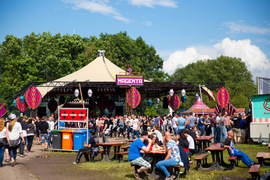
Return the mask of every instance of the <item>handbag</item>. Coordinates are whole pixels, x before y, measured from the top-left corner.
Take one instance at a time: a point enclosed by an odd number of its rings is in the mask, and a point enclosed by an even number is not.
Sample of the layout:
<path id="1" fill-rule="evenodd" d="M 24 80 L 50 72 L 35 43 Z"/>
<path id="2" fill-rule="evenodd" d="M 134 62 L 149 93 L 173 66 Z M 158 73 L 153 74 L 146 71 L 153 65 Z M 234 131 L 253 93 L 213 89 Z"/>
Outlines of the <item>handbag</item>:
<path id="1" fill-rule="evenodd" d="M 0 138 L 0 146 L 4 146 L 8 145 L 7 138 L 6 137 L 4 138 Z"/>
<path id="2" fill-rule="evenodd" d="M 19 138 L 15 140 L 10 140 L 10 146 L 8 147 L 18 147 L 19 146 L 21 142 L 21 138 Z"/>

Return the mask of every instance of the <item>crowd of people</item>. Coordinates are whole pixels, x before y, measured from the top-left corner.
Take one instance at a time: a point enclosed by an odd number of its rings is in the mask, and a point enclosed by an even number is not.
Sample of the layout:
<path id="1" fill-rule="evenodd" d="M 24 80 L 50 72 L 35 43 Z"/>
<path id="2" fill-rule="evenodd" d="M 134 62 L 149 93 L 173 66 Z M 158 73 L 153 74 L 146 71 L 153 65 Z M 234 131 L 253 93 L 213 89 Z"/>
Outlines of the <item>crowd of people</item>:
<path id="1" fill-rule="evenodd" d="M 151 145 L 151 149 L 160 149 L 164 144 L 164 136 L 166 140 L 166 131 L 170 134 L 177 145 L 181 146 L 186 153 L 192 155 L 196 153 L 199 147 L 195 139 L 199 136 L 208 135 L 214 135 L 213 142 L 224 142 L 228 136 L 228 132 L 232 129 L 234 137 L 234 142 L 237 143 L 246 141 L 246 129 L 248 125 L 248 118 L 244 115 L 240 115 L 236 113 L 232 116 L 228 116 L 225 111 L 224 116 L 220 113 L 216 116 L 215 114 L 203 115 L 200 116 L 191 114 L 187 115 L 177 114 L 176 113 L 172 116 L 159 116 L 155 117 L 145 116 L 140 116 L 136 117 L 135 115 L 127 116 L 117 116 L 108 118 L 107 116 L 98 117 L 89 119 L 89 128 L 92 129 L 92 137 L 96 137 L 89 142 L 88 145 L 85 145 L 85 149 L 81 151 L 81 155 L 77 156 L 76 163 L 78 163 L 82 155 L 88 150 L 98 152 L 96 145 L 98 137 L 102 137 L 102 142 L 109 142 L 109 138 L 117 138 L 138 139 L 146 132 L 151 134 L 150 139 L 152 139 Z M 23 117 L 17 118 L 15 114 L 10 114 L 8 118 L 4 119 L 0 119 L 0 165 L 1 167 L 5 153 L 5 162 L 11 162 L 12 168 L 15 164 L 18 151 L 20 157 L 24 157 L 24 152 L 31 153 L 32 144 L 35 138 L 42 147 L 42 151 L 47 151 L 52 144 L 52 130 L 56 129 L 85 127 L 86 123 L 63 123 L 65 122 L 55 120 L 54 115 L 34 118 Z M 96 154 L 98 153 L 93 153 L 93 158 Z"/>

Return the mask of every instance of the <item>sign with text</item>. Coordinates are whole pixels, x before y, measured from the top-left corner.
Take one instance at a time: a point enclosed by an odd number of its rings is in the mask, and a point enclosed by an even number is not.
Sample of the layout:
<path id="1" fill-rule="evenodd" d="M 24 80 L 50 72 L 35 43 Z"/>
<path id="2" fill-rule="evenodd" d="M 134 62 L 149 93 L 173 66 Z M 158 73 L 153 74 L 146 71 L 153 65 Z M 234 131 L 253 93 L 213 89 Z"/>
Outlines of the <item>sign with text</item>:
<path id="1" fill-rule="evenodd" d="M 83 121 L 87 120 L 88 110 L 87 108 L 59 108 L 59 120 L 62 121 Z"/>
<path id="2" fill-rule="evenodd" d="M 130 75 L 116 75 L 116 82 L 118 86 L 143 86 L 144 84 L 144 76 L 142 75 L 134 75 L 128 74 Z"/>

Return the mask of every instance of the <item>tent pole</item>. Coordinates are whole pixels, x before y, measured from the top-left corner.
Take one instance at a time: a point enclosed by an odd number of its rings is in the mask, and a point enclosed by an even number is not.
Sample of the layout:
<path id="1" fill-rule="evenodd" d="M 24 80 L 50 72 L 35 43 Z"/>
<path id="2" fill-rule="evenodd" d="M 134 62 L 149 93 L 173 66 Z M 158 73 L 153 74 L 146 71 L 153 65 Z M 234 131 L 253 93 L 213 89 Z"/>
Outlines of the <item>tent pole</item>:
<path id="1" fill-rule="evenodd" d="M 79 87 L 81 98 L 82 103 L 83 107 L 84 108 L 85 108 L 82 94 L 81 85 L 79 82 Z"/>
<path id="2" fill-rule="evenodd" d="M 201 89 L 201 85 L 199 84 L 200 95 L 201 101 L 202 113 L 204 116 L 204 112 L 203 103 Z"/>

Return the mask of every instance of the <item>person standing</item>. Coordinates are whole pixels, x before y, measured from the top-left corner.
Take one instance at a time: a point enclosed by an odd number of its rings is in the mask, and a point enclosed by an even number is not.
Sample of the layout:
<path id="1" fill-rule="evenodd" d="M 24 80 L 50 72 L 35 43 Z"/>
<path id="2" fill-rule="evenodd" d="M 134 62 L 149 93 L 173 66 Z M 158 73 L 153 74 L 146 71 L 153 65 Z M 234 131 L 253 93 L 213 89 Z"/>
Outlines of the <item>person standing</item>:
<path id="1" fill-rule="evenodd" d="M 137 139 L 138 137 L 139 139 L 139 121 L 133 113 L 131 117 L 133 121 L 133 128 L 132 135 L 132 139 L 134 139 L 135 134 Z"/>
<path id="2" fill-rule="evenodd" d="M 206 115 L 205 122 L 205 135 L 208 136 L 211 134 L 211 121 L 209 115 Z"/>
<path id="3" fill-rule="evenodd" d="M 245 143 L 246 139 L 246 122 L 245 115 L 243 114 L 240 122 L 241 136 L 241 140 L 243 144 Z"/>
<path id="4" fill-rule="evenodd" d="M 225 125 L 225 121 L 226 115 L 225 113 L 224 115 L 220 117 L 219 125 L 220 131 L 220 142 L 219 140 L 220 143 L 224 142 L 224 141 L 227 137 L 227 130 Z"/>
<path id="5" fill-rule="evenodd" d="M 178 132 L 177 132 L 180 136 L 181 131 L 185 129 L 186 123 L 186 119 L 182 117 L 184 116 L 181 114 L 180 114 L 179 118 L 178 118 L 176 123 L 177 123 L 178 128 Z"/>
<path id="6" fill-rule="evenodd" d="M 227 114 L 229 113 L 225 112 L 225 124 L 227 131 L 227 132 L 231 130 L 231 126 L 230 119 L 231 117 Z"/>
<path id="7" fill-rule="evenodd" d="M 27 133 L 28 144 L 27 145 L 27 152 L 30 153 L 31 151 L 31 149 L 33 142 L 34 137 L 35 129 L 34 123 L 32 118 L 30 118 L 27 122 L 28 126 Z"/>
<path id="8" fill-rule="evenodd" d="M 193 114 L 194 113 L 190 113 L 190 116 L 188 117 L 189 123 L 188 128 L 190 131 L 192 127 L 195 126 L 196 126 L 197 120 L 196 116 L 195 118 Z"/>
<path id="9" fill-rule="evenodd" d="M 50 131 L 54 130 L 54 124 L 53 117 L 50 116 L 49 118 L 49 122 L 48 120 L 47 122 L 49 126 L 49 132 L 48 143 L 48 147 L 50 147 L 52 142 L 52 132 Z"/>
<path id="10" fill-rule="evenodd" d="M 9 149 L 9 153 L 11 160 L 11 167 L 14 167 L 15 165 L 17 153 L 17 150 L 20 144 L 21 143 L 25 143 L 25 140 L 23 135 L 22 128 L 21 124 L 17 122 L 17 118 L 15 114 L 10 114 L 8 118 L 9 118 L 10 122 L 6 124 L 9 132 L 9 138 L 10 142 Z"/>
<path id="11" fill-rule="evenodd" d="M 127 138 L 130 139 L 130 135 L 132 132 L 133 125 L 132 127 L 133 122 L 130 116 L 128 116 L 126 120 L 127 132 Z"/>
<path id="12" fill-rule="evenodd" d="M 218 142 L 219 144 L 220 140 L 220 124 L 221 116 L 221 112 L 219 112 L 217 117 L 216 118 L 216 142 Z"/>
<path id="13" fill-rule="evenodd" d="M 173 119 L 172 117 L 172 125 L 173 129 L 174 141 L 176 139 L 177 133 L 177 120 L 178 116 L 175 112 Z"/>
<path id="14" fill-rule="evenodd" d="M 239 143 L 240 141 L 241 136 L 241 132 L 240 125 L 241 117 L 239 117 L 239 113 L 235 113 L 233 118 L 232 119 L 233 129 L 234 141 L 235 143 Z"/>
<path id="15" fill-rule="evenodd" d="M 181 161 L 180 152 L 177 144 L 173 139 L 172 141 L 171 136 L 169 132 L 165 132 L 165 146 L 167 151 L 167 155 L 164 160 L 160 161 L 156 164 L 156 167 L 161 170 L 165 174 L 166 178 L 165 180 L 171 180 L 175 178 L 175 176 L 170 174 L 168 170 L 167 171 L 167 167 L 179 165 L 179 164 Z"/>
<path id="16" fill-rule="evenodd" d="M 49 130 L 49 124 L 47 123 L 47 119 L 44 115 L 42 118 L 42 120 L 39 126 L 39 131 L 41 135 L 42 143 L 41 141 L 42 147 L 42 151 L 48 150 L 47 149 L 48 144 Z"/>
<path id="17" fill-rule="evenodd" d="M 103 143 L 108 142 L 109 142 L 108 135 L 110 134 L 111 130 L 111 126 L 109 121 L 107 117 L 105 115 L 103 116 L 104 122 L 104 127 L 102 132 L 103 136 Z"/>
<path id="18" fill-rule="evenodd" d="M 157 125 L 160 126 L 160 115 L 158 116 L 154 119 L 154 123 L 153 126 Z"/>
<path id="19" fill-rule="evenodd" d="M 20 119 L 20 123 L 22 128 L 23 135 L 25 140 L 27 139 L 27 135 L 28 125 L 26 121 L 26 118 L 25 117 L 21 117 Z M 19 147 L 19 155 L 20 157 L 24 157 L 25 143 L 22 143 L 22 141 Z"/>
<path id="20" fill-rule="evenodd" d="M 5 148 L 6 150 L 6 146 L 10 144 L 9 138 L 9 134 L 7 128 L 5 126 L 5 122 L 3 118 L 0 118 L 0 167 L 4 167 L 3 166 L 2 162 L 3 163 Z"/>
<path id="21" fill-rule="evenodd" d="M 204 120 L 204 116 L 202 115 L 199 119 L 198 123 L 199 131 L 201 132 L 200 136 L 204 136 L 205 134 L 205 130 L 204 129 L 205 125 Z"/>
<path id="22" fill-rule="evenodd" d="M 211 135 L 215 137 L 211 139 L 212 144 L 214 142 L 216 138 L 215 139 L 216 135 L 216 124 L 215 113 L 214 115 L 210 114 L 210 121 L 211 125 L 210 123 L 211 129 Z"/>

